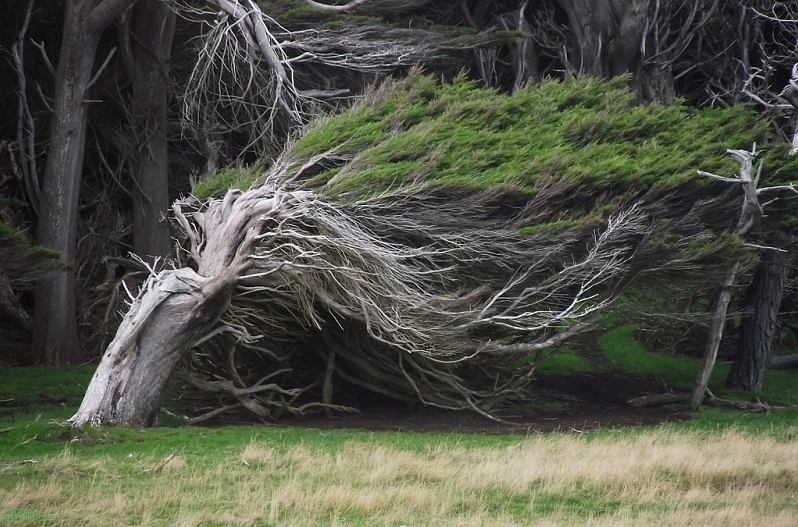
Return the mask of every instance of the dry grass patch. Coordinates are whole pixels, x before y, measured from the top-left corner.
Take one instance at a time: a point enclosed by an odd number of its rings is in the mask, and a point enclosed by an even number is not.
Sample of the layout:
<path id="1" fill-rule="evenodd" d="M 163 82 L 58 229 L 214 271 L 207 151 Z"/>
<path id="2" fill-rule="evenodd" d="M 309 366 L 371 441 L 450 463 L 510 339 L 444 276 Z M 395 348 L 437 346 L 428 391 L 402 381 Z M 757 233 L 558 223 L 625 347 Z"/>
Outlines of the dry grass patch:
<path id="1" fill-rule="evenodd" d="M 123 524 L 196 526 L 213 525 L 513 526 L 518 525 L 643 526 L 723 525 L 729 527 L 766 524 L 770 527 L 793 526 L 798 509 L 798 444 L 731 431 L 720 434 L 680 432 L 665 428 L 636 434 L 593 438 L 559 435 L 535 437 L 509 446 L 444 446 L 413 450 L 352 439 L 333 449 L 301 445 L 273 448 L 267 440 L 253 440 L 232 452 L 204 457 L 179 453 L 162 458 L 132 456 L 121 459 L 92 456 L 90 451 L 65 452 L 32 465 L 11 465 L 0 468 L 0 477 L 17 483 L 0 491 L 0 502 L 12 509 L 47 510 L 52 520 L 37 520 L 29 525 L 96 525 Z"/>

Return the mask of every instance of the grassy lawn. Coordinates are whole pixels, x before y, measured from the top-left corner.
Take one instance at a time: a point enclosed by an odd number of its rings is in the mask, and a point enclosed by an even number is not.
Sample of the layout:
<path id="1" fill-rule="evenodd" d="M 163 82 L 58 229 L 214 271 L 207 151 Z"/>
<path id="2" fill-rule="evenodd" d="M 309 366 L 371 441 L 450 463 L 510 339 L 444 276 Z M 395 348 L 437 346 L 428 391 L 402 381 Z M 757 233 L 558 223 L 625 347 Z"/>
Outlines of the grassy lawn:
<path id="1" fill-rule="evenodd" d="M 749 525 L 793 526 L 798 513 L 798 412 L 792 409 L 766 415 L 714 409 L 703 412 L 690 422 L 647 428 L 606 430 L 577 435 L 549 434 L 534 436 L 321 430 L 282 426 L 180 427 L 177 419 L 166 416 L 160 428 L 149 430 L 107 428 L 70 431 L 57 424 L 75 412 L 91 374 L 91 367 L 0 369 L 0 525 L 335 526 L 503 526 L 526 525 L 622 526 Z M 658 375 L 674 386 L 681 385 L 696 361 L 651 354 L 635 343 L 628 328 L 609 333 L 600 341 L 605 357 L 603 368 L 639 375 Z M 588 364 L 570 349 L 545 372 L 552 376 L 586 371 Z M 774 392 L 798 386 L 795 372 L 777 372 L 779 379 L 765 378 L 775 403 L 793 399 L 795 395 Z"/>

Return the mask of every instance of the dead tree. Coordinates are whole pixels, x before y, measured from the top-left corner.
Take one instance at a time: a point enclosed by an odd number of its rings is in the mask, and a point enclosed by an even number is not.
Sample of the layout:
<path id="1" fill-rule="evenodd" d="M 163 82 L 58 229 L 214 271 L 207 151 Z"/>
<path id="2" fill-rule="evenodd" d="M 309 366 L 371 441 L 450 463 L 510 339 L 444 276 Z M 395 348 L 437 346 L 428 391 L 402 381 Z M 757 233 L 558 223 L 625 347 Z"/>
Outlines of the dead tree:
<path id="1" fill-rule="evenodd" d="M 726 183 L 739 184 L 743 191 L 743 201 L 735 234 L 742 239 L 753 229 L 763 216 L 763 209 L 759 199 L 760 194 L 770 191 L 787 190 L 798 192 L 793 185 L 766 187 L 758 188 L 762 167 L 761 161 L 755 173 L 754 162 L 756 155 L 756 144 L 751 151 L 731 150 L 726 151 L 737 160 L 740 166 L 737 176 L 733 178 L 720 176 L 702 171 L 697 172 L 703 176 Z M 692 392 L 691 407 L 694 411 L 700 409 L 716 359 L 726 320 L 726 314 L 736 277 L 743 263 L 735 260 L 727 271 L 715 302 L 713 320 L 708 335 L 702 363 Z"/>

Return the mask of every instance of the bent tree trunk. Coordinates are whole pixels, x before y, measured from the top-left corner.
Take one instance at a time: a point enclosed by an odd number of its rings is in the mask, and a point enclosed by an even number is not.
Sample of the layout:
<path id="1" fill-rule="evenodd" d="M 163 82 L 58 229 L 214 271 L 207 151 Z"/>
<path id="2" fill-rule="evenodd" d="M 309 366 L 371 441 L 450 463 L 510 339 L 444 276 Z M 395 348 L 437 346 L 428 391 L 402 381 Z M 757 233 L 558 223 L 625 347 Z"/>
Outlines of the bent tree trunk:
<path id="1" fill-rule="evenodd" d="M 776 250 L 766 250 L 756 271 L 749 291 L 747 303 L 751 311 L 744 316 L 741 327 L 741 335 L 736 356 L 727 380 L 727 386 L 752 391 L 759 391 L 762 386 L 763 377 L 767 366 L 771 345 L 776 328 L 776 323 L 787 273 L 788 252 Z"/>
<path id="2" fill-rule="evenodd" d="M 190 227 L 178 204 L 174 208 L 176 217 L 185 226 L 191 241 L 191 255 L 198 265 L 196 272 L 189 268 L 162 271 L 149 277 L 124 319 L 95 372 L 79 409 L 69 422 L 72 427 L 107 424 L 145 427 L 153 425 L 162 402 L 167 382 L 184 355 L 211 330 L 228 308 L 235 286 L 252 264 L 251 256 L 264 221 L 283 218 L 282 200 L 279 195 L 250 192 L 256 199 L 240 199 L 241 192 L 230 192 L 226 198 L 209 206 L 202 216 L 204 238 Z"/>
<path id="3" fill-rule="evenodd" d="M 151 277 L 125 317 L 118 333 L 106 352 L 92 379 L 79 410 L 69 421 L 72 426 L 112 424 L 146 427 L 153 426 L 163 400 L 166 385 L 185 352 L 209 330 L 226 310 L 230 300 L 233 282 L 225 274 L 207 280 L 188 268 L 164 271 Z"/>

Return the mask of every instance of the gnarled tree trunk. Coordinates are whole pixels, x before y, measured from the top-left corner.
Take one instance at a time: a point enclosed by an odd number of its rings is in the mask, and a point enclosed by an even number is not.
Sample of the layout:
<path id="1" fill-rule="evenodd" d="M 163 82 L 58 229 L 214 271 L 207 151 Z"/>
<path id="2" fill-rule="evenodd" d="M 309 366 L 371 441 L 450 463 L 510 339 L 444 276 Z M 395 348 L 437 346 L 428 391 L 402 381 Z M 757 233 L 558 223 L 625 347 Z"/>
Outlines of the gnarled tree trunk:
<path id="1" fill-rule="evenodd" d="M 78 411 L 69 421 L 72 426 L 111 424 L 146 427 L 154 424 L 163 399 L 167 383 L 182 357 L 211 330 L 228 308 L 233 290 L 244 273 L 252 265 L 251 254 L 263 222 L 282 213 L 279 197 L 239 201 L 240 192 L 231 192 L 226 199 L 205 211 L 202 222 L 206 238 L 202 240 L 192 234 L 192 254 L 198 265 L 197 273 L 189 268 L 162 271 L 149 277 L 124 319 L 93 377 Z M 177 204 L 174 208 L 179 219 L 185 220 Z"/>
<path id="2" fill-rule="evenodd" d="M 152 276 L 126 316 L 118 333 L 110 345 L 93 377 L 79 410 L 69 421 L 73 426 L 111 424 L 145 427 L 154 425 L 162 403 L 167 383 L 184 354 L 196 342 L 216 323 L 229 304 L 233 283 L 223 274 L 207 280 L 188 268 L 162 271 L 158 276 Z"/>

